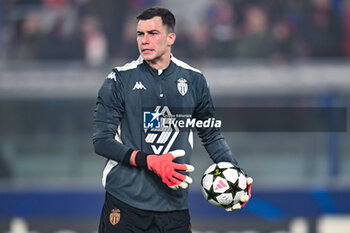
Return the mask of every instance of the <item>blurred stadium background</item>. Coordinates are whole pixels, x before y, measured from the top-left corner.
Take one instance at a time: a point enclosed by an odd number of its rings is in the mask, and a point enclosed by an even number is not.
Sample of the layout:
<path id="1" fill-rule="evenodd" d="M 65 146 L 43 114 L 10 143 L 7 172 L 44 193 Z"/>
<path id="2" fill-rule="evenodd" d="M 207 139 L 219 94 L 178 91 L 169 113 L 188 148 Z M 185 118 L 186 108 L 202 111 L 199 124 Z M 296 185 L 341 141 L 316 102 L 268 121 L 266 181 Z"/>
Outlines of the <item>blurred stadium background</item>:
<path id="1" fill-rule="evenodd" d="M 202 70 L 208 80 L 215 104 L 221 107 L 334 107 L 350 108 L 350 0 L 179 0 L 175 1 L 135 0 L 2 0 L 0 7 L 0 233 L 92 233 L 97 231 L 98 220 L 103 198 L 101 175 L 105 160 L 94 153 L 92 145 L 92 117 L 97 91 L 111 68 L 138 57 L 135 39 L 135 16 L 141 9 L 154 5 L 169 7 L 177 17 L 177 40 L 173 52 L 175 56 Z M 223 210 L 210 206 L 200 194 L 200 177 L 211 162 L 197 137 L 192 162 L 195 167 L 194 182 L 189 191 L 194 233 L 244 232 L 248 233 L 341 233 L 350 232 L 350 139 L 346 124 L 341 132 L 257 132 L 251 131 L 223 132 L 241 165 L 255 180 L 252 199 L 243 210 L 228 214 Z"/>

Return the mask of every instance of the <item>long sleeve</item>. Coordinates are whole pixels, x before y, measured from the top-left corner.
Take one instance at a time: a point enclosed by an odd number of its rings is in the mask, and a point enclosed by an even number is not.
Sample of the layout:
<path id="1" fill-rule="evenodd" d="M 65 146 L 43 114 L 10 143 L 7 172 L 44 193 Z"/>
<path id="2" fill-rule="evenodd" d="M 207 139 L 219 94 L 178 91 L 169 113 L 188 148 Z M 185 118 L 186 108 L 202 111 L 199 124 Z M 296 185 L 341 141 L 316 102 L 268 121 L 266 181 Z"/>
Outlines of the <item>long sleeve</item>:
<path id="1" fill-rule="evenodd" d="M 123 87 L 118 75 L 117 71 L 113 71 L 104 82 L 99 90 L 94 115 L 94 126 L 93 141 L 95 152 L 102 156 L 119 162 L 123 162 L 127 153 L 129 153 L 131 149 L 120 141 L 116 140 L 116 135 L 119 136 L 118 131 L 118 126 L 119 126 L 124 113 Z"/>
<path id="2" fill-rule="evenodd" d="M 231 162 L 237 165 L 237 161 L 234 158 L 232 152 L 220 130 L 220 129 L 213 127 L 207 128 L 197 128 L 199 137 L 200 137 L 205 148 L 212 159 L 215 163 L 222 162 Z M 215 110 L 213 105 L 211 96 L 204 76 L 200 81 L 199 85 L 200 89 L 199 101 L 195 109 L 194 118 L 204 120 L 211 118 L 215 118 Z"/>

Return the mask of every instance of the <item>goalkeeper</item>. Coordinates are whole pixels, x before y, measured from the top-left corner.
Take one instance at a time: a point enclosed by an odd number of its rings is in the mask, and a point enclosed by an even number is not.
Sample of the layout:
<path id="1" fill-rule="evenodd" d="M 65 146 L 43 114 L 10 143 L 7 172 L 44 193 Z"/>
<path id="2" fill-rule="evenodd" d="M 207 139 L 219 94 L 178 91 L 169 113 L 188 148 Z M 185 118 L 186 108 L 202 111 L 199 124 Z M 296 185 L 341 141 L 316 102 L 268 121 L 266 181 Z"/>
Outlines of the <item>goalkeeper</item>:
<path id="1" fill-rule="evenodd" d="M 93 142 L 96 153 L 108 159 L 103 172 L 102 182 L 106 191 L 106 195 L 100 219 L 99 233 L 126 232 L 191 232 L 190 218 L 188 208 L 188 186 L 193 181 L 187 174 L 195 169 L 189 164 L 193 145 L 192 131 L 163 131 L 159 125 L 159 118 L 164 115 L 170 115 L 176 109 L 181 109 L 196 119 L 203 120 L 215 118 L 212 101 L 206 81 L 203 75 L 196 69 L 175 58 L 171 53 L 171 48 L 176 38 L 174 31 L 175 23 L 175 17 L 167 8 L 154 7 L 145 10 L 137 16 L 137 42 L 140 55 L 138 59 L 121 67 L 115 67 L 107 77 L 99 90 L 94 117 L 94 127 Z M 215 163 L 225 161 L 237 164 L 224 138 L 218 129 L 213 127 L 198 128 L 198 133 L 207 152 Z M 240 204 L 227 209 L 231 211 L 241 208 Z M 244 197 L 241 202 L 247 202 L 250 197 Z M 144 111 L 149 107 L 154 111 Z M 252 180 L 249 178 L 249 188 Z"/>

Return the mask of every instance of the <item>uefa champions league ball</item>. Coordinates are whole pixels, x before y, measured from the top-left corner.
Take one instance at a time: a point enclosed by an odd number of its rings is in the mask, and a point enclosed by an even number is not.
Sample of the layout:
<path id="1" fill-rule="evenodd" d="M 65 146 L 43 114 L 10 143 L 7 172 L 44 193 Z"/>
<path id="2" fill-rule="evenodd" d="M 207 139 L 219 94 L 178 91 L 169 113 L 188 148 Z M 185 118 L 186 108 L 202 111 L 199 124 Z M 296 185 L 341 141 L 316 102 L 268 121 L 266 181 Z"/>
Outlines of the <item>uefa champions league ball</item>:
<path id="1" fill-rule="evenodd" d="M 203 194 L 207 201 L 213 205 L 218 207 L 225 208 L 231 207 L 236 204 L 240 203 L 240 197 L 245 194 L 247 194 L 247 184 L 245 175 L 242 170 L 235 165 L 231 163 L 227 162 L 221 162 L 216 164 L 212 164 L 205 172 L 201 180 L 201 190 Z"/>

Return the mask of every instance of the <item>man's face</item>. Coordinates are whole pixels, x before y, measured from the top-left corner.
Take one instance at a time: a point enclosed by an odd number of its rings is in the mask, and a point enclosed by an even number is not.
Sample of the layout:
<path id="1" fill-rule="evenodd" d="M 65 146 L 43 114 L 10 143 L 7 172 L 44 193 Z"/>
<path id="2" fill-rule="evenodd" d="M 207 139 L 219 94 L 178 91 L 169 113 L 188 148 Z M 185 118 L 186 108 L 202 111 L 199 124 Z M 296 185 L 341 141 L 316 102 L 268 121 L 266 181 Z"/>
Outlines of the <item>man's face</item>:
<path id="1" fill-rule="evenodd" d="M 163 59 L 166 55 L 170 57 L 170 46 L 174 43 L 175 39 L 175 33 L 168 33 L 165 25 L 163 25 L 161 17 L 157 16 L 147 20 L 139 20 L 137 27 L 137 39 L 138 47 L 140 54 L 143 58 L 145 60 L 153 63 Z"/>

